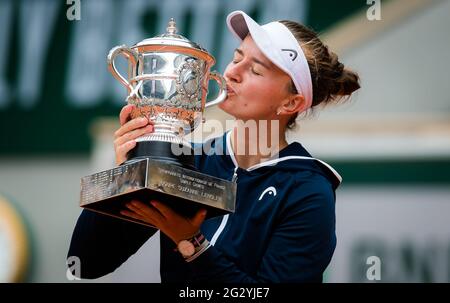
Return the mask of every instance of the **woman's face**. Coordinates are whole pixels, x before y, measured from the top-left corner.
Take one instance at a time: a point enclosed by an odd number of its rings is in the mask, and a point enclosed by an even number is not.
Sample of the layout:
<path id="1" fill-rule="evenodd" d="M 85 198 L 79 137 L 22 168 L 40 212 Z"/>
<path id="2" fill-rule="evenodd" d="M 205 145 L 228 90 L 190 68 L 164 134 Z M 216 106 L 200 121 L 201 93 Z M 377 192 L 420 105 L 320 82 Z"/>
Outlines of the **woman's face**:
<path id="1" fill-rule="evenodd" d="M 228 87 L 228 96 L 226 100 L 219 105 L 220 108 L 237 119 L 245 121 L 250 120 L 269 120 L 276 119 L 276 113 L 282 101 L 289 97 L 288 86 L 291 80 L 289 76 L 265 57 L 256 45 L 249 34 L 235 51 L 233 59 L 226 68 L 224 74 Z"/>

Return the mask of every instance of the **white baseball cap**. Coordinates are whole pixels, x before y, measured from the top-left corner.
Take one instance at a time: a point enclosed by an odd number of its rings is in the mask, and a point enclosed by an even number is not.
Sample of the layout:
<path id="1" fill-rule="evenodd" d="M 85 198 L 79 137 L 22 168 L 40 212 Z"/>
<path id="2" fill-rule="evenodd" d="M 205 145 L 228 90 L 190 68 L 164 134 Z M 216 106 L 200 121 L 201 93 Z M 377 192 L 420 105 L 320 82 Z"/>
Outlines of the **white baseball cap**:
<path id="1" fill-rule="evenodd" d="M 245 13 L 242 11 L 234 11 L 229 14 L 227 18 L 227 25 L 231 32 L 242 41 L 249 34 L 263 54 L 273 63 L 290 76 L 296 88 L 298 93 L 303 95 L 306 103 L 306 109 L 311 107 L 313 93 L 311 75 L 306 58 L 297 40 L 288 28 L 283 24 L 279 22 L 271 22 L 261 26 Z"/>

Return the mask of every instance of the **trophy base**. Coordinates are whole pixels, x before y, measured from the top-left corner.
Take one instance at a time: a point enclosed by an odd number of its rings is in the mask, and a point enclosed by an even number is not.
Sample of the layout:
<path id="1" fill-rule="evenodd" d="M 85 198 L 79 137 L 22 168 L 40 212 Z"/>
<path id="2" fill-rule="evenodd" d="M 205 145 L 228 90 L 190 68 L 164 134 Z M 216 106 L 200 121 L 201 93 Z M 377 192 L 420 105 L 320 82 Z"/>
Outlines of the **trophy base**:
<path id="1" fill-rule="evenodd" d="M 176 165 L 180 165 L 187 168 L 195 170 L 194 159 L 194 153 L 193 149 L 189 146 L 169 142 L 161 141 L 140 141 L 136 143 L 136 145 L 127 155 L 127 163 L 136 159 L 144 159 L 148 158 L 162 161 L 172 163 Z"/>
<path id="2" fill-rule="evenodd" d="M 84 177 L 81 180 L 80 206 L 84 208 L 118 218 L 145 225 L 152 226 L 148 223 L 121 215 L 120 210 L 126 210 L 125 204 L 135 199 L 148 204 L 152 200 L 157 200 L 167 205 L 180 214 L 187 217 L 192 217 L 199 209 L 203 208 L 207 210 L 207 218 L 234 212 L 235 208 L 236 183 L 214 177 L 171 163 L 147 158 L 135 160 L 121 166 Z"/>

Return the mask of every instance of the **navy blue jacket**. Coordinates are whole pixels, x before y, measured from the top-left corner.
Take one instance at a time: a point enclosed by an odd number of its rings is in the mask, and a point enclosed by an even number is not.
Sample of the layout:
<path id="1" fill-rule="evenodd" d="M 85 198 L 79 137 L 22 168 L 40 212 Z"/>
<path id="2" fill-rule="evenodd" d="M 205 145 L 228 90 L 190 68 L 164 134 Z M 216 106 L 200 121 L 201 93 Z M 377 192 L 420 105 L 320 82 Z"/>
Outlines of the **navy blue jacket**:
<path id="1" fill-rule="evenodd" d="M 279 152 L 278 157 L 246 169 L 238 168 L 230 147 L 230 132 L 229 134 L 206 142 L 206 152 L 196 156 L 196 166 L 201 172 L 228 180 L 236 179 L 237 185 L 236 209 L 233 214 L 212 218 L 203 223 L 201 230 L 212 245 L 201 255 L 189 263 L 185 262 L 179 253 L 174 250 L 175 244 L 161 232 L 161 261 L 160 270 L 162 282 L 183 282 L 190 281 L 203 282 L 321 282 L 323 273 L 330 261 L 336 245 L 335 226 L 335 191 L 341 180 L 340 176 L 324 162 L 313 159 L 300 143 L 294 142 Z M 74 230 L 68 256 L 79 256 L 82 266 L 81 274 L 83 278 L 96 278 L 112 272 L 140 248 L 157 230 L 148 227 L 85 210 L 82 211 Z"/>

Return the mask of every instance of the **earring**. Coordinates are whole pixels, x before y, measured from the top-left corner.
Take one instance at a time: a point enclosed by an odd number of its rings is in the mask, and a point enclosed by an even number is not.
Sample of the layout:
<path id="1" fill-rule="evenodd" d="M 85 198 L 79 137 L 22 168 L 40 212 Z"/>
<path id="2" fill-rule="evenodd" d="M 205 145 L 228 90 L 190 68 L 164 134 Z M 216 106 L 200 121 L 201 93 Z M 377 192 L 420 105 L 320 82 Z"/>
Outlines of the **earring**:
<path id="1" fill-rule="evenodd" d="M 279 108 L 276 113 L 277 116 L 280 115 L 281 111 Z"/>

